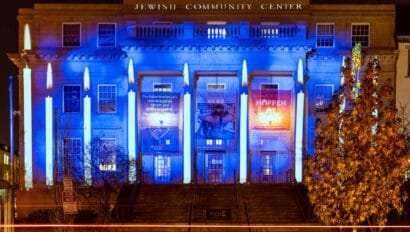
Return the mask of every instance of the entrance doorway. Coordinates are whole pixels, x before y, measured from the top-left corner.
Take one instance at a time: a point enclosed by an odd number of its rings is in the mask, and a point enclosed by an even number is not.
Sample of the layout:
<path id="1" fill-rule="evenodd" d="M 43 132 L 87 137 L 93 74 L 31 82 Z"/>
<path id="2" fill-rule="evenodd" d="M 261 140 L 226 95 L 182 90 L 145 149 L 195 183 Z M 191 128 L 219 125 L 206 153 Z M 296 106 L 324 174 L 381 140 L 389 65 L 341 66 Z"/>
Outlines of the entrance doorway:
<path id="1" fill-rule="evenodd" d="M 155 173 L 155 177 L 154 179 L 155 183 L 169 183 L 171 178 L 171 165 L 170 158 L 169 156 L 159 155 L 154 157 L 154 163 Z"/>
<path id="2" fill-rule="evenodd" d="M 218 183 L 222 183 L 223 181 L 223 155 L 221 154 L 207 154 L 207 160 L 208 178 L 208 182 L 211 183 L 217 184 Z"/>

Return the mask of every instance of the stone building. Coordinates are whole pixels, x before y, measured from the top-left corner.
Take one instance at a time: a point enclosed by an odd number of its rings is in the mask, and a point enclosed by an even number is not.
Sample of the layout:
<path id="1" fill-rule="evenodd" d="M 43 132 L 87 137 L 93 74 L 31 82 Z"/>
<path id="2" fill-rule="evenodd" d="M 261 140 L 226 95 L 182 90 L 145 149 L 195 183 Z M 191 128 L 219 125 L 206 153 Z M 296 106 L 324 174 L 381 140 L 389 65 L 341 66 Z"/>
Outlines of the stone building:
<path id="1" fill-rule="evenodd" d="M 21 159 L 20 186 L 28 189 L 52 186 L 67 173 L 74 174 L 83 185 L 92 185 L 96 180 L 94 166 L 103 172 L 128 172 L 128 182 L 161 183 L 286 183 L 303 181 L 303 159 L 314 153 L 315 122 L 317 118 L 324 115 L 333 94 L 340 86 L 340 69 L 343 57 L 348 56 L 355 43 L 361 43 L 365 60 L 378 55 L 382 68 L 382 79 L 394 79 L 396 67 L 395 22 L 395 6 L 379 4 L 313 4 L 309 0 L 244 2 L 235 0 L 224 2 L 209 0 L 194 2 L 181 0 L 164 3 L 147 3 L 141 0 L 123 0 L 123 3 L 107 4 L 35 4 L 32 9 L 19 9 L 19 51 L 8 56 L 19 68 L 19 107 L 21 111 L 19 134 Z M 126 167 L 117 164 L 122 159 L 129 161 Z M 93 152 L 97 147 L 104 149 L 102 153 Z M 123 148 L 123 152 L 114 152 L 117 147 Z"/>

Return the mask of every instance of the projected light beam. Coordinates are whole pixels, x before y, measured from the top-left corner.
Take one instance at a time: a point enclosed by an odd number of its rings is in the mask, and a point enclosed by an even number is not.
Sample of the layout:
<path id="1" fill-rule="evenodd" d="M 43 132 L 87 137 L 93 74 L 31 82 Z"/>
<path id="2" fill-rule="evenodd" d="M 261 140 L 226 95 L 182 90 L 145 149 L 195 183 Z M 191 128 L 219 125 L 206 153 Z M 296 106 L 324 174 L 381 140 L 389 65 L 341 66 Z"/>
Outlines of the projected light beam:
<path id="1" fill-rule="evenodd" d="M 27 65 L 23 70 L 23 88 L 24 94 L 23 92 L 24 98 L 24 188 L 33 188 L 32 163 L 32 102 L 31 100 L 32 96 L 31 87 L 32 89 L 31 82 L 31 70 Z"/>
<path id="2" fill-rule="evenodd" d="M 88 67 L 85 67 L 83 78 L 84 78 L 84 91 L 86 91 L 86 95 L 83 100 L 84 102 L 84 124 L 83 128 L 84 138 L 84 172 L 85 184 L 90 186 L 91 184 L 92 186 L 91 167 L 91 113 L 91 98 L 88 96 L 87 91 L 89 90 L 90 86 L 90 80 L 89 71 Z"/>
<path id="3" fill-rule="evenodd" d="M 183 146 L 184 146 L 183 151 L 183 184 L 187 184 L 191 182 L 191 95 L 188 91 L 189 87 L 189 73 L 188 64 L 186 62 L 183 69 L 184 83 L 186 92 L 185 92 L 184 96 L 183 127 L 184 135 Z"/>
<path id="4" fill-rule="evenodd" d="M 244 92 L 241 94 L 240 107 L 240 165 L 239 182 L 242 183 L 246 183 L 247 179 L 247 128 L 248 106 L 248 96 L 245 90 L 246 90 L 248 83 L 248 77 L 247 64 L 246 60 L 243 60 L 242 67 L 242 87 Z"/>
<path id="5" fill-rule="evenodd" d="M 53 185 L 53 118 L 52 114 L 53 102 L 53 98 L 48 95 L 45 99 L 45 130 L 46 159 L 46 185 L 50 185 L 49 186 Z M 51 63 L 48 63 L 47 68 L 47 79 L 46 77 L 47 85 L 47 90 L 51 89 L 53 85 L 52 76 L 52 70 Z"/>
<path id="6" fill-rule="evenodd" d="M 31 40 L 30 29 L 28 24 L 25 24 L 24 27 L 24 50 L 31 50 Z"/>
<path id="7" fill-rule="evenodd" d="M 303 128 L 304 106 L 304 94 L 301 90 L 297 95 L 297 103 L 296 120 L 296 124 L 295 145 L 295 178 L 297 182 L 301 182 L 302 180 L 302 157 L 303 135 Z"/>
<path id="8" fill-rule="evenodd" d="M 128 178 L 130 183 L 134 183 L 136 180 L 136 123 L 136 93 L 132 89 L 132 84 L 134 84 L 134 74 L 133 61 L 131 58 L 128 65 L 128 80 L 129 84 L 128 101 L 128 145 L 129 171 Z"/>

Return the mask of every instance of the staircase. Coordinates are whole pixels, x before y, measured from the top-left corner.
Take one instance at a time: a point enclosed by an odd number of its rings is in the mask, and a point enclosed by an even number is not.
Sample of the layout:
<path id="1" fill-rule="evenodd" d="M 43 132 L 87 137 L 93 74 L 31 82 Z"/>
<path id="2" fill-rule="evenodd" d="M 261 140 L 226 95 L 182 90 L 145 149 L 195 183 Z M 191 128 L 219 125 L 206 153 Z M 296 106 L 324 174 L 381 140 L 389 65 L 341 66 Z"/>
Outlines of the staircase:
<path id="1" fill-rule="evenodd" d="M 137 223 L 185 223 L 189 222 L 189 215 L 190 205 L 192 198 L 192 191 L 191 186 L 183 185 L 162 185 L 144 184 L 139 187 L 138 194 L 135 199 L 132 222 Z"/>
<path id="2" fill-rule="evenodd" d="M 237 185 L 233 184 L 207 185 L 180 185 L 182 184 L 166 185 L 140 184 L 136 191 L 132 186 L 126 186 L 120 194 L 126 195 L 125 192 L 135 194 L 131 197 L 133 201 L 127 200 L 130 207 L 126 208 L 130 216 L 127 220 L 118 222 L 143 223 L 171 223 L 194 224 L 271 224 L 302 223 L 305 221 L 303 207 L 297 203 L 297 194 L 292 185 L 286 184 L 257 184 Z M 120 196 L 118 202 L 127 205 Z M 128 214 L 122 217 L 127 218 Z"/>
<path id="3" fill-rule="evenodd" d="M 135 202 L 135 197 L 138 193 L 138 185 L 136 184 L 124 184 L 121 188 L 118 196 L 116 204 L 112 212 L 112 219 L 116 222 L 126 222 L 133 218 L 132 212 L 133 206 Z"/>
<path id="4" fill-rule="evenodd" d="M 271 224 L 280 223 L 294 223 L 303 222 L 304 220 L 303 207 L 298 205 L 297 196 L 291 185 L 287 184 L 253 184 L 244 186 L 243 192 L 244 196 L 244 204 L 246 207 L 248 218 L 250 224 L 261 223 L 267 223 Z"/>
<path id="5" fill-rule="evenodd" d="M 237 195 L 236 186 L 233 184 L 226 184 L 222 185 L 197 185 L 195 193 L 196 193 L 195 199 L 193 203 L 192 223 L 245 223 L 244 211 L 241 203 L 240 205 L 240 200 L 241 196 Z"/>

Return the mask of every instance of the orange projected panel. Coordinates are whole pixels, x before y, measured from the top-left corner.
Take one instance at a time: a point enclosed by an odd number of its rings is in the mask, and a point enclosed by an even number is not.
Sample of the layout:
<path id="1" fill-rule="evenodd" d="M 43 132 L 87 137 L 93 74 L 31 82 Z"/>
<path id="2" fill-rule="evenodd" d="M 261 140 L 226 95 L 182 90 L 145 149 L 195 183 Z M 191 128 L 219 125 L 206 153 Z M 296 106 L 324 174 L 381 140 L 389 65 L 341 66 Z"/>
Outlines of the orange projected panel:
<path id="1" fill-rule="evenodd" d="M 254 111 L 256 117 L 254 121 L 254 128 L 265 129 L 284 129 L 289 130 L 291 122 L 290 118 L 291 112 L 291 91 L 283 90 L 278 90 L 275 89 L 271 90 L 263 90 L 255 91 L 252 95 L 252 102 Z"/>

